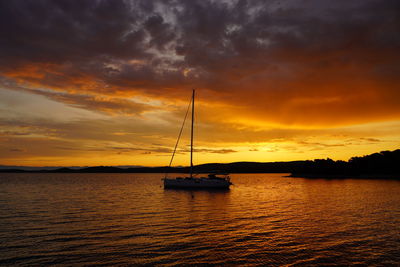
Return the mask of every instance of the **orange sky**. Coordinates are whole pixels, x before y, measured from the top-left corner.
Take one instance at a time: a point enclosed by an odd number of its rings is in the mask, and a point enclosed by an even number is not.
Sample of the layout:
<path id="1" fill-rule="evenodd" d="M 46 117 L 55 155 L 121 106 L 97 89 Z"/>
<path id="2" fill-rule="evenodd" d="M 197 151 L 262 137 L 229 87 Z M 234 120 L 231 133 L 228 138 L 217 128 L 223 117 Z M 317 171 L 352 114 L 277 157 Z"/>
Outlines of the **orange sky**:
<path id="1" fill-rule="evenodd" d="M 395 1 L 353 1 L 325 3 L 316 0 L 299 3 L 295 1 L 173 1 L 133 1 L 71 2 L 67 5 L 57 1 L 5 1 L 0 4 L 1 29 L 6 38 L 0 44 L 0 165 L 52 166 L 123 165 L 167 166 L 193 88 L 197 89 L 195 142 L 196 148 L 194 163 L 248 161 L 284 161 L 323 158 L 343 159 L 385 150 L 399 149 L 400 140 L 400 59 L 399 18 L 396 13 L 400 4 Z M 174 164 L 185 165 L 189 164 L 188 147 L 189 132 L 186 128 Z"/>

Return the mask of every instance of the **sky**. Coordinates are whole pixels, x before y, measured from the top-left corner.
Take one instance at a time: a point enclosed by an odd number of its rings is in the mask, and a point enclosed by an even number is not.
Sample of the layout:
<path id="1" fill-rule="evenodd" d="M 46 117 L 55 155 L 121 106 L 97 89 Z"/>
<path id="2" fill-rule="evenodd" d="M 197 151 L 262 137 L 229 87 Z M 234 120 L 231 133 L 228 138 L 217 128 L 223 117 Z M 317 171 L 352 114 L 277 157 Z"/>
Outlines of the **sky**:
<path id="1" fill-rule="evenodd" d="M 193 89 L 196 89 L 196 103 L 194 141 L 195 146 L 194 163 L 250 161 L 270 162 L 329 158 L 343 160 L 385 150 L 400 148 L 400 4 L 399 0 L 281 0 L 277 1 L 259 0 L 154 0 L 0 0 L 0 165 L 37 166 L 59 166 L 128 165 L 161 166 L 168 165 Z M 189 128 L 185 127 L 173 165 L 189 165 Z"/>

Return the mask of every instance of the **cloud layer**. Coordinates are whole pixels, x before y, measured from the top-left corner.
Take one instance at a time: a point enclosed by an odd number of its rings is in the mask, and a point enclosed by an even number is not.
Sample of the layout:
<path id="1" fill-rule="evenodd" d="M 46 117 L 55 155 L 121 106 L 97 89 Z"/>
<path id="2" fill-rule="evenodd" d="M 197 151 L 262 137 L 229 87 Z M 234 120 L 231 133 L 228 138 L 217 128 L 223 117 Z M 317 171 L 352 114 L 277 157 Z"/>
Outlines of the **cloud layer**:
<path id="1" fill-rule="evenodd" d="M 104 121 L 127 120 L 126 116 L 133 116 L 137 127 L 143 127 L 142 140 L 154 135 L 161 136 L 165 127 L 167 138 L 171 138 L 191 89 L 196 87 L 201 107 L 199 113 L 203 131 L 210 129 L 221 132 L 202 140 L 205 144 L 214 142 L 267 142 L 282 135 L 288 140 L 306 129 L 322 129 L 400 120 L 400 2 L 395 0 L 333 1 L 305 0 L 301 1 L 283 0 L 279 1 L 243 0 L 233 1 L 195 0 L 191 1 L 105 0 L 14 0 L 0 2 L 0 87 L 45 97 L 61 104 L 99 114 Z M 212 153 L 239 151 L 235 147 L 213 150 L 204 146 L 201 151 Z M 14 117 L 23 116 L 15 107 Z M 151 120 L 162 124 L 149 126 Z M 308 143 L 319 144 L 318 139 Z M 149 144 L 148 152 L 154 152 Z"/>

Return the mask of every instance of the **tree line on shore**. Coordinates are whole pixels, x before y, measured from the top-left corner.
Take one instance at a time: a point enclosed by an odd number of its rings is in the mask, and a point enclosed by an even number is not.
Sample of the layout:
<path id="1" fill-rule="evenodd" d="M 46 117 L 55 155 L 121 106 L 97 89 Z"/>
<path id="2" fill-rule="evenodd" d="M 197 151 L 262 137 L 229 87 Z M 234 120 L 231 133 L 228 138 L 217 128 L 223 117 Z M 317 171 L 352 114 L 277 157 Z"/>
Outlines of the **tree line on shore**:
<path id="1" fill-rule="evenodd" d="M 349 176 L 353 177 L 364 176 L 393 176 L 400 175 L 400 149 L 392 151 L 383 151 L 360 157 L 353 157 L 347 161 L 327 159 L 320 159 L 300 161 L 282 162 L 246 162 L 224 163 L 211 163 L 198 165 L 194 166 L 194 172 L 201 173 L 217 172 L 218 173 L 290 173 L 296 177 L 331 177 Z M 1 169 L 0 172 L 30 172 L 53 173 L 167 173 L 189 173 L 190 167 L 141 167 L 125 168 L 105 166 L 95 166 L 97 167 L 73 168 L 61 168 L 49 170 L 38 170 L 8 169 Z"/>

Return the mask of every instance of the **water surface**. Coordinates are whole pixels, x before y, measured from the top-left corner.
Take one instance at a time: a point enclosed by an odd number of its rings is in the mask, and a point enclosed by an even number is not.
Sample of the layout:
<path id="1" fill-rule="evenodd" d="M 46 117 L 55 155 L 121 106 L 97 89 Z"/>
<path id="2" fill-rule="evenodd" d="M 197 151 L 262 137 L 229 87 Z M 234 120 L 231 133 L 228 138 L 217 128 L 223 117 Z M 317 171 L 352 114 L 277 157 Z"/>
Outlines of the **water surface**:
<path id="1" fill-rule="evenodd" d="M 77 265 L 102 264 L 106 265 L 149 264 L 201 264 L 206 263 L 240 265 L 321 265 L 332 264 L 395 265 L 400 263 L 400 182 L 388 180 L 359 180 L 355 179 L 337 180 L 290 178 L 283 178 L 281 174 L 243 174 L 231 175 L 234 185 L 231 190 L 222 192 L 167 190 L 162 189 L 161 174 L 27 174 L 0 174 L 0 265 L 39 265 L 54 264 Z"/>

